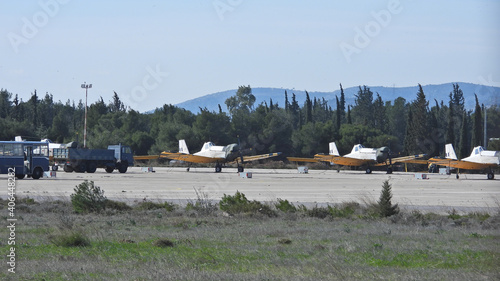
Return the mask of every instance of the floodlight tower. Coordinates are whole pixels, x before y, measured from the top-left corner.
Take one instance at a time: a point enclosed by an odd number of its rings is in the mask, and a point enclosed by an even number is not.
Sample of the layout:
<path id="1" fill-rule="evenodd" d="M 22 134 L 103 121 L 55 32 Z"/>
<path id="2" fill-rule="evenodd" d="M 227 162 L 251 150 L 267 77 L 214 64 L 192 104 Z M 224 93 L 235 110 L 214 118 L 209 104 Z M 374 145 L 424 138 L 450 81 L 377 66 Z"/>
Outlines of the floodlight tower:
<path id="1" fill-rule="evenodd" d="M 82 85 L 81 83 L 81 88 L 84 88 L 86 93 L 85 113 L 84 126 L 84 148 L 86 148 L 86 144 L 87 130 L 87 105 L 88 89 L 91 88 L 92 88 L 92 84 L 86 84 L 86 82 L 85 81 Z"/>

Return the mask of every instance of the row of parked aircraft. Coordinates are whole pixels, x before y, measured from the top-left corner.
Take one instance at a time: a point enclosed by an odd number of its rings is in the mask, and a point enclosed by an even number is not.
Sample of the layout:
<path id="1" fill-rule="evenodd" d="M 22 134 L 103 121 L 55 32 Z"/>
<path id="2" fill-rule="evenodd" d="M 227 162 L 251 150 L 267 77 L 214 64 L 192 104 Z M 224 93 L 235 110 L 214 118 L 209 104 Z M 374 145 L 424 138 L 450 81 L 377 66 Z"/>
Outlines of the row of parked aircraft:
<path id="1" fill-rule="evenodd" d="M 494 179 L 493 168 L 500 166 L 500 151 L 487 151 L 482 146 L 475 147 L 469 157 L 458 160 L 452 144 L 445 145 L 446 158 L 431 158 L 427 160 L 417 160 L 426 156 L 424 154 L 412 155 L 408 156 L 392 158 L 389 147 L 373 148 L 367 148 L 360 144 L 355 145 L 350 153 L 343 156 L 341 156 L 334 141 L 329 144 L 329 154 L 316 154 L 313 158 L 291 157 L 287 157 L 288 160 L 294 162 L 325 162 L 343 166 L 365 167 L 367 175 L 371 173 L 373 167 L 385 166 L 388 174 L 391 174 L 393 170 L 393 164 L 400 163 L 415 163 L 449 167 L 459 169 L 486 171 L 488 179 Z M 244 172 L 242 164 L 253 161 L 279 156 L 280 152 L 249 156 L 244 156 L 241 149 L 240 145 L 235 143 L 225 146 L 217 146 L 211 142 L 206 142 L 198 153 L 191 154 L 186 144 L 185 140 L 179 140 L 179 152 L 174 153 L 164 151 L 158 156 L 139 156 L 133 157 L 137 160 L 141 160 L 157 158 L 165 158 L 190 163 L 215 163 L 215 172 L 221 172 L 224 163 L 236 163 L 238 168 L 238 172 Z M 189 165 L 187 169 L 189 172 Z"/>

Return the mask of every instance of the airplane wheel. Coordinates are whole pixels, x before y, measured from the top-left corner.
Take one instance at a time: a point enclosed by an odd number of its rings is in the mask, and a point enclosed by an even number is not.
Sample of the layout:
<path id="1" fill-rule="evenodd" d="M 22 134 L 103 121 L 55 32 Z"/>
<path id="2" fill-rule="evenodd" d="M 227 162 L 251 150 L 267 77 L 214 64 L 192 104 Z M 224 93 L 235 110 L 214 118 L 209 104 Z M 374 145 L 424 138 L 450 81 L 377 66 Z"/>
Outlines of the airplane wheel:
<path id="1" fill-rule="evenodd" d="M 387 174 L 392 174 L 393 172 L 392 168 L 388 167 L 390 168 L 387 168 Z"/>
<path id="2" fill-rule="evenodd" d="M 190 171 L 190 167 L 187 167 L 186 170 L 188 173 Z"/>
<path id="3" fill-rule="evenodd" d="M 242 166 L 238 166 L 238 172 L 241 172 L 239 173 L 244 172 L 244 167 Z"/>
<path id="4" fill-rule="evenodd" d="M 456 179 L 459 179 L 459 174 L 456 174 Z"/>
<path id="5" fill-rule="evenodd" d="M 487 176 L 488 180 L 493 180 L 494 178 L 494 174 L 492 173 L 488 173 Z"/>
<path id="6" fill-rule="evenodd" d="M 367 168 L 366 170 L 366 174 L 371 174 L 372 172 L 371 168 Z"/>
<path id="7" fill-rule="evenodd" d="M 216 173 L 220 173 L 222 171 L 222 167 L 220 165 L 216 165 L 215 170 Z"/>

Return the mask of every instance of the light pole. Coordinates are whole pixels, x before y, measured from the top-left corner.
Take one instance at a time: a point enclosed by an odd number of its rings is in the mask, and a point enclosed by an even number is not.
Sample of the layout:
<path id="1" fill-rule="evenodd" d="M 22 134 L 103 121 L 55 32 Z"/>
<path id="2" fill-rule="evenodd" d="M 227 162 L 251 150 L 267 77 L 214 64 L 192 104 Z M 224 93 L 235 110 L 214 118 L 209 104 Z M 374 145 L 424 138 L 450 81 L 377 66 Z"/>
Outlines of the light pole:
<path id="1" fill-rule="evenodd" d="M 86 144 L 87 130 L 87 105 L 88 89 L 91 88 L 92 88 L 92 84 L 86 84 L 86 82 L 83 83 L 85 84 L 81 84 L 81 88 L 84 88 L 86 93 L 85 113 L 84 126 L 84 148 L 86 148 Z"/>

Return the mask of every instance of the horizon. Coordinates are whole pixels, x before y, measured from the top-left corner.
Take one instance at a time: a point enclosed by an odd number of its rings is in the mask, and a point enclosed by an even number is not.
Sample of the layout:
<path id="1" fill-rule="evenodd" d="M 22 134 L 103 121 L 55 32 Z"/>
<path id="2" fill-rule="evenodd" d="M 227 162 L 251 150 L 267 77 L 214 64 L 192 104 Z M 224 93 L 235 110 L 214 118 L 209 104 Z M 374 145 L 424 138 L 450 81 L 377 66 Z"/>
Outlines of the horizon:
<path id="1" fill-rule="evenodd" d="M 54 95 L 55 101 L 85 100 L 85 91 L 79 87 L 85 82 L 94 86 L 88 92 L 90 105 L 102 97 L 105 102 L 111 101 L 115 90 L 126 105 L 143 113 L 162 104 L 177 104 L 210 94 L 235 89 L 241 85 L 326 92 L 338 90 L 340 82 L 345 89 L 362 85 L 380 85 L 384 87 L 412 87 L 418 85 L 436 85 L 457 82 L 500 87 L 500 53 L 500 20 L 494 13 L 500 9 L 500 3 L 492 0 L 441 1 L 437 3 L 389 0 L 380 2 L 332 3 L 324 0 L 316 3 L 214 0 L 185 3 L 152 0 L 144 2 L 123 1 L 118 5 L 99 1 L 33 0 L 20 2 L 1 2 L 0 9 L 10 12 L 2 19 L 0 49 L 4 57 L 0 63 L 0 87 L 27 101 L 35 89 L 41 98 L 47 93 Z"/>

